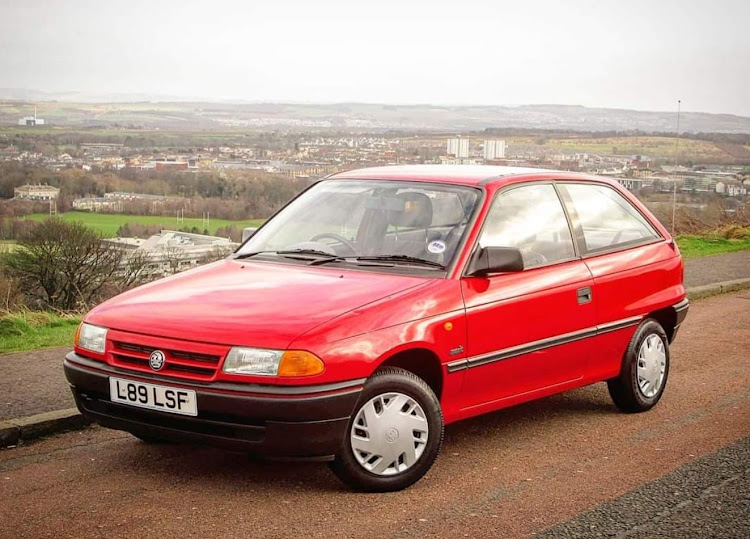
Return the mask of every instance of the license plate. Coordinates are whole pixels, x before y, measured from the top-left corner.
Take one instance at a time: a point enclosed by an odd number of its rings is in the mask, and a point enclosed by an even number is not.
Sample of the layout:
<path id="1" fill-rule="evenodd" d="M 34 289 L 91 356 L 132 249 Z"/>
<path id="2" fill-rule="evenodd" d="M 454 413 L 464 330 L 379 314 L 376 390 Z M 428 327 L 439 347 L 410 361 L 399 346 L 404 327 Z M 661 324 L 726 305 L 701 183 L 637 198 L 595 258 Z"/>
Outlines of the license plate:
<path id="1" fill-rule="evenodd" d="M 178 414 L 193 416 L 197 416 L 197 400 L 195 391 L 157 385 L 109 377 L 111 401 L 138 407 Z"/>

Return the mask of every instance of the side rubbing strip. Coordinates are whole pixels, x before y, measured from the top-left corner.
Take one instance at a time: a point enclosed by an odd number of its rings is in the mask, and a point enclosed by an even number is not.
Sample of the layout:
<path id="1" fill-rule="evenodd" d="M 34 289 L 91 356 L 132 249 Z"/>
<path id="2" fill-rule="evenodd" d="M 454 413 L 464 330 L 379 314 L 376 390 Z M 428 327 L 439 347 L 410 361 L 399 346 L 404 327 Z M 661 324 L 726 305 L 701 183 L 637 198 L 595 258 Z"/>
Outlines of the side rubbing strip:
<path id="1" fill-rule="evenodd" d="M 643 317 L 641 316 L 633 317 L 597 326 L 597 334 L 601 334 L 629 327 L 635 325 L 639 324 Z"/>
<path id="2" fill-rule="evenodd" d="M 468 368 L 468 361 L 464 359 L 459 361 L 452 362 L 447 364 L 448 372 L 451 373 Z"/>
<path id="3" fill-rule="evenodd" d="M 447 368 L 449 373 L 480 366 L 543 350 L 549 348 L 573 342 L 633 326 L 639 324 L 644 316 L 636 316 L 569 333 L 536 341 L 526 344 L 508 348 L 448 363 Z"/>

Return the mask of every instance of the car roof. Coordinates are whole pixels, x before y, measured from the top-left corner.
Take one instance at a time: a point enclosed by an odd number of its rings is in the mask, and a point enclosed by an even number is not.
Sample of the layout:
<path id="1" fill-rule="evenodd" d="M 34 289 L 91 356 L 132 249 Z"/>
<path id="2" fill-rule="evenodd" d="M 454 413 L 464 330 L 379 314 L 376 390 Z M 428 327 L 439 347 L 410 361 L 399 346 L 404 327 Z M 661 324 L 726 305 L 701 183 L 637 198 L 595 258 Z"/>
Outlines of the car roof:
<path id="1" fill-rule="evenodd" d="M 526 167 L 494 166 L 479 165 L 404 165 L 400 166 L 389 166 L 366 168 L 337 173 L 328 177 L 332 179 L 353 179 L 412 180 L 469 185 L 480 185 L 492 180 L 516 176 L 537 175 L 547 176 L 549 173 L 560 174 L 570 177 L 571 173 L 546 169 Z M 589 176 L 576 175 L 576 177 L 585 178 Z"/>

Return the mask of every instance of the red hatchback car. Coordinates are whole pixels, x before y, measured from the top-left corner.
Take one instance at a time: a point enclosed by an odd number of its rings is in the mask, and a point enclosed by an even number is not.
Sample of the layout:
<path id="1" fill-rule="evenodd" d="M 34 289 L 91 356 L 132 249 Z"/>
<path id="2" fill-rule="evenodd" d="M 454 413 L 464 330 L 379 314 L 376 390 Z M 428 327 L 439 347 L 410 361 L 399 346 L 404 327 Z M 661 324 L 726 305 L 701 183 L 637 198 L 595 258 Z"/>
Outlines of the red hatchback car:
<path id="1" fill-rule="evenodd" d="M 358 490 L 393 491 L 412 485 L 430 469 L 441 446 L 445 424 L 604 380 L 615 403 L 622 411 L 639 412 L 653 407 L 663 395 L 669 372 L 669 347 L 689 309 L 683 285 L 683 263 L 674 240 L 644 206 L 612 179 L 545 170 L 478 166 L 406 166 L 363 169 L 334 175 L 312 185 L 272 217 L 228 259 L 142 286 L 105 302 L 89 312 L 76 335 L 75 350 L 64 359 L 65 372 L 81 412 L 105 427 L 126 430 L 147 442 L 176 441 L 207 443 L 275 458 L 327 460 L 338 477 Z"/>

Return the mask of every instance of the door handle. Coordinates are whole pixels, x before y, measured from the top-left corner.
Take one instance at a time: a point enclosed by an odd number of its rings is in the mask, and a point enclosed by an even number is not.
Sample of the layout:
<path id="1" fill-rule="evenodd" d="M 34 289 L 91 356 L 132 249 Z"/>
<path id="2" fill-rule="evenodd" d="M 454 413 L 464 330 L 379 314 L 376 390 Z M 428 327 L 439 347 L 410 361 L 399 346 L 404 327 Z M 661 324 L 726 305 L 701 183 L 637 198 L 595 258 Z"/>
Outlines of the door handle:
<path id="1" fill-rule="evenodd" d="M 592 300 L 592 291 L 590 287 L 584 287 L 577 290 L 577 300 L 579 305 L 590 303 Z"/>

